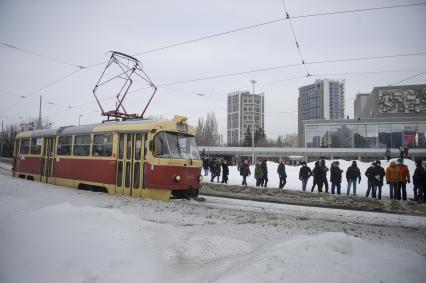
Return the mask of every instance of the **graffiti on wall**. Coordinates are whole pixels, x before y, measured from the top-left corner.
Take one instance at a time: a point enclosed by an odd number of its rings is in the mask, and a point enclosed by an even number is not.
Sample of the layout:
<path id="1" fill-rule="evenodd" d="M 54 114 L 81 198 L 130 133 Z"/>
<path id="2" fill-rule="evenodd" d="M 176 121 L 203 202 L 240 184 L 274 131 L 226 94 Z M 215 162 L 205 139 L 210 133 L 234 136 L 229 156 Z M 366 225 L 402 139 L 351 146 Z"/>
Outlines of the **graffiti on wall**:
<path id="1" fill-rule="evenodd" d="M 379 113 L 417 113 L 426 112 L 426 87 L 420 90 L 410 89 L 400 89 L 397 88 L 393 89 L 382 89 L 378 91 L 378 99 L 377 104 Z"/>

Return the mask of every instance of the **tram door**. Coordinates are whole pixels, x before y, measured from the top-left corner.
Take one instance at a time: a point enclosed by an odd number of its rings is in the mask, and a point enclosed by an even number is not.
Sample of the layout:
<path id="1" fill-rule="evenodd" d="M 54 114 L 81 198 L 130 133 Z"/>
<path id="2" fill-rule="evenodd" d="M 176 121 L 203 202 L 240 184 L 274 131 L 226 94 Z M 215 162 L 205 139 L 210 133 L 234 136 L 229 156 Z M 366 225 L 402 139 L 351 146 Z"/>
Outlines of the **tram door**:
<path id="1" fill-rule="evenodd" d="M 116 193 L 136 197 L 140 197 L 141 193 L 143 178 L 143 167 L 144 145 L 144 133 L 126 133 L 124 134 L 119 134 L 119 139 L 117 171 Z"/>
<path id="2" fill-rule="evenodd" d="M 48 183 L 50 178 L 53 176 L 53 166 L 55 158 L 55 137 L 46 137 L 48 138 L 44 138 L 43 144 L 44 143 L 42 158 L 42 159 L 41 182 L 45 182 Z"/>

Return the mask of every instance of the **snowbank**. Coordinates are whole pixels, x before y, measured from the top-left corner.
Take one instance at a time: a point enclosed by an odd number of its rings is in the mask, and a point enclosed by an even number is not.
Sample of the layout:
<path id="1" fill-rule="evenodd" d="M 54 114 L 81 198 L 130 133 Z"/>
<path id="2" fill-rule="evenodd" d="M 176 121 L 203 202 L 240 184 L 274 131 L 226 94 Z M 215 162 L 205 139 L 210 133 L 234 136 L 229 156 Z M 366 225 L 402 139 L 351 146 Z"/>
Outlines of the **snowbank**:
<path id="1" fill-rule="evenodd" d="M 426 263 L 425 259 L 416 253 L 408 250 L 395 248 L 389 245 L 373 245 L 363 240 L 340 233 L 325 233 L 318 236 L 299 236 L 270 245 L 266 241 L 255 246 L 244 241 L 213 235 L 203 236 L 188 232 L 172 225 L 151 223 L 123 213 L 119 210 L 95 207 L 80 207 L 66 203 L 33 210 L 24 210 L 12 217 L 8 217 L 4 220 L 0 229 L 2 240 L 0 247 L 0 278 L 2 282 L 133 282 L 137 281 L 150 282 L 200 282 L 204 281 L 229 282 L 309 282 L 326 279 L 330 282 L 421 282 L 420 277 L 425 275 L 424 267 Z"/>
<path id="2" fill-rule="evenodd" d="M 301 183 L 299 180 L 299 174 L 300 166 L 286 166 L 287 180 L 287 184 L 285 185 L 285 189 L 296 190 L 301 190 Z M 367 188 L 367 178 L 364 174 L 367 169 L 371 164 L 371 163 L 356 161 L 361 172 L 361 183 L 357 185 L 357 196 L 365 196 Z M 268 187 L 278 188 L 279 178 L 277 173 L 278 163 L 267 161 L 268 169 Z M 340 164 L 339 168 L 343 170 L 342 177 L 342 193 L 346 195 L 347 184 L 345 175 L 347 168 L 352 165 L 352 161 L 338 160 Z M 237 185 L 241 184 L 242 178 L 239 173 L 236 166 L 230 166 L 230 171 L 228 184 Z M 250 168 L 252 175 L 247 178 L 247 182 L 249 186 L 255 186 L 256 181 L 254 178 L 254 166 L 250 166 Z M 408 159 L 404 159 L 404 163 L 409 167 L 410 176 L 414 173 L 415 167 L 414 161 Z M 412 182 L 407 185 L 407 196 L 410 198 L 414 198 Z M 382 190 L 382 196 L 389 196 L 389 188 L 385 181 Z M 385 160 L 381 160 L 381 166 L 386 170 L 390 163 Z M 309 178 L 307 190 L 311 190 L 313 178 Z M 330 169 L 332 161 L 326 159 L 326 166 Z M 307 165 L 313 170 L 315 162 L 312 162 Z M 205 178 L 204 182 L 210 182 L 210 176 Z M 328 170 L 327 179 L 330 180 L 330 173 Z M 329 183 L 329 188 L 331 191 L 331 183 Z M 392 161 L 397 159 L 391 159 Z M 315 189 L 316 193 L 317 189 Z"/>

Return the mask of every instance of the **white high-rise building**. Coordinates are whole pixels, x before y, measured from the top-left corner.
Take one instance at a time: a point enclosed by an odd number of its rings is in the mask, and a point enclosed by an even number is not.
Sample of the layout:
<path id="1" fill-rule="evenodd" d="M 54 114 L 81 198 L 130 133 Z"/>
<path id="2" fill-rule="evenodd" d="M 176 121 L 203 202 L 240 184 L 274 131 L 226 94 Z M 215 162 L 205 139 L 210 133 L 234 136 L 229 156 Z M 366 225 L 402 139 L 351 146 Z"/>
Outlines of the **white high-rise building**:
<path id="1" fill-rule="evenodd" d="M 260 129 L 266 130 L 264 128 L 264 93 L 256 94 L 252 94 L 247 91 L 237 91 L 228 94 L 227 109 L 227 145 L 238 145 L 243 143 L 247 128 L 253 129 L 253 125 L 256 132 Z"/>

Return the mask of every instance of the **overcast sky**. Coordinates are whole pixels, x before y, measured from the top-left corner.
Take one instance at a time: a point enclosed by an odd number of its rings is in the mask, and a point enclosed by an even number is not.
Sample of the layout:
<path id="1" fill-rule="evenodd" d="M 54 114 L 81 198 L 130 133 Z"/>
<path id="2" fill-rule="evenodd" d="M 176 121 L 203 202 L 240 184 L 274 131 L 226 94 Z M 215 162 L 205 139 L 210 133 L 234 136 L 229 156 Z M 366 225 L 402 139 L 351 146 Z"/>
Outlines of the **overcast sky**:
<path id="1" fill-rule="evenodd" d="M 77 65 L 86 66 L 107 61 L 111 50 L 123 52 L 131 55 L 173 44 L 285 17 L 283 5 L 281 0 L 148 1 L 94 1 L 0 0 L 0 42 L 65 61 L 59 62 L 0 45 L 0 116 L 7 124 L 31 117 L 38 117 L 38 96 L 43 95 L 42 115 L 52 121 L 55 127 L 77 123 L 80 114 L 82 124 L 95 123 L 102 121 L 94 100 L 92 91 L 105 65 L 96 66 L 95 71 L 84 69 L 36 93 L 41 88 L 77 70 Z M 303 58 L 306 62 L 426 52 L 426 6 L 419 6 L 291 19 Z M 283 21 L 137 56 L 142 63 L 145 71 L 156 85 L 298 63 L 301 62 L 288 20 Z M 219 129 L 226 141 L 226 93 L 237 90 L 251 90 L 250 80 L 256 80 L 255 92 L 265 92 L 265 130 L 268 137 L 297 132 L 297 100 L 299 87 L 314 82 L 317 77 L 306 77 L 305 66 L 296 66 L 227 77 L 176 84 L 160 87 L 146 115 L 170 118 L 175 114 L 185 115 L 193 125 L 210 110 L 215 112 L 219 122 Z M 391 84 L 426 70 L 426 55 L 306 65 L 308 72 L 321 78 L 346 79 L 346 115 L 353 116 L 353 100 L 357 92 L 370 92 L 373 87 Z M 290 16 L 296 16 L 346 10 L 416 3 L 423 1 L 388 1 L 372 0 L 344 1 L 284 0 Z M 130 112 L 142 112 L 149 93 L 143 91 L 130 94 L 127 106 Z M 426 84 L 426 74 L 407 80 L 403 84 Z M 141 83 L 135 81 L 134 88 L 143 87 Z"/>

